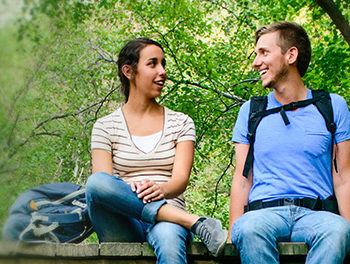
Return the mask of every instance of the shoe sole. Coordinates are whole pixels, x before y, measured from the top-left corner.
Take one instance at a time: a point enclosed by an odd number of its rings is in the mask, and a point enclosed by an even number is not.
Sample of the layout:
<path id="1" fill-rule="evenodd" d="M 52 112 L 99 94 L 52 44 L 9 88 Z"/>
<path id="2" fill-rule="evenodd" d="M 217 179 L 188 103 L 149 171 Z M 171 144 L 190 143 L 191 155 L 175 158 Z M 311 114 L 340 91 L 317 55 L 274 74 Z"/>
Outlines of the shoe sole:
<path id="1" fill-rule="evenodd" d="M 215 257 L 216 257 L 220 256 L 223 252 L 227 239 L 228 235 L 228 231 L 227 230 L 223 230 L 225 233 L 225 238 L 218 248 L 218 249 L 215 254 L 212 255 Z"/>

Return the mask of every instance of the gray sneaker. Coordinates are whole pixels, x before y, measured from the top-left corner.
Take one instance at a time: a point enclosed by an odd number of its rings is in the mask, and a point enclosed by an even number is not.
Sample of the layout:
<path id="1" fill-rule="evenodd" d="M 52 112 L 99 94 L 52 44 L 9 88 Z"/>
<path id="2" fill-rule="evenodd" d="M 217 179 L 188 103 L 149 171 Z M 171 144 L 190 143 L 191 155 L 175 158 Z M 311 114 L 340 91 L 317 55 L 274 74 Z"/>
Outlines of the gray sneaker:
<path id="1" fill-rule="evenodd" d="M 202 217 L 198 222 L 197 220 L 196 226 L 194 232 L 200 240 L 204 243 L 208 250 L 212 255 L 216 257 L 222 254 L 227 238 L 228 231 L 222 229 L 221 222 L 212 218 L 206 217 Z"/>

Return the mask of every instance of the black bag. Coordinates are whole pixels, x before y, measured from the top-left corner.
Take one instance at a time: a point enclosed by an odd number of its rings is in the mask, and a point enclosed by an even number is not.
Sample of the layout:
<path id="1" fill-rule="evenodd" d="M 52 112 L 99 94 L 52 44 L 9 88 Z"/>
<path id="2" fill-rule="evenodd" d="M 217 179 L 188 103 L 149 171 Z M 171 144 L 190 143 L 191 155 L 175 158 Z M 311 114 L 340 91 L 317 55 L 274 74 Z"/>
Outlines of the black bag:
<path id="1" fill-rule="evenodd" d="M 12 241 L 20 240 L 30 242 L 72 242 L 77 243 L 82 241 L 86 238 L 93 232 L 91 223 L 88 214 L 87 206 L 85 198 L 85 189 L 79 185 L 69 182 L 64 183 L 57 183 L 42 185 L 36 188 L 30 189 L 22 193 L 15 201 L 10 210 L 10 214 L 3 228 L 3 240 Z"/>

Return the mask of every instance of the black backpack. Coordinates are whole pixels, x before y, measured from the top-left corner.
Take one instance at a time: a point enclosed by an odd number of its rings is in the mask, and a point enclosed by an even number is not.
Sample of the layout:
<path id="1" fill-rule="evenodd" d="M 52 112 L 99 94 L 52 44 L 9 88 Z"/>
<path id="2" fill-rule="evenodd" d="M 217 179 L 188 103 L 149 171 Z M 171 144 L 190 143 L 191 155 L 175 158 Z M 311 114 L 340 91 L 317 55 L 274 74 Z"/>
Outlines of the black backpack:
<path id="1" fill-rule="evenodd" d="M 44 242 L 72 242 L 76 243 L 80 242 L 89 236 L 93 231 L 91 223 L 89 219 L 87 206 L 85 198 L 85 189 L 79 185 L 69 182 L 57 183 L 42 185 L 36 188 L 30 189 L 22 193 L 15 201 L 10 210 L 10 214 L 3 228 L 3 240 L 11 241 Z"/>
<path id="2" fill-rule="evenodd" d="M 267 96 L 257 96 L 251 98 L 248 126 L 248 131 L 247 138 L 250 144 L 249 149 L 245 163 L 243 174 L 247 178 L 249 171 L 253 164 L 254 156 L 253 157 L 254 150 L 254 146 L 256 130 L 261 120 L 266 116 L 270 114 L 280 112 L 285 125 L 289 125 L 289 121 L 285 112 L 297 109 L 297 108 L 304 107 L 310 104 L 314 104 L 323 117 L 327 126 L 327 130 L 331 133 L 333 143 L 336 129 L 336 124 L 334 123 L 333 112 L 330 95 L 327 91 L 319 90 L 312 90 L 312 98 L 300 101 L 290 103 L 279 107 L 266 110 L 267 104 Z M 335 169 L 337 172 L 336 159 L 334 159 L 334 163 Z M 333 147 L 331 155 L 333 156 Z"/>

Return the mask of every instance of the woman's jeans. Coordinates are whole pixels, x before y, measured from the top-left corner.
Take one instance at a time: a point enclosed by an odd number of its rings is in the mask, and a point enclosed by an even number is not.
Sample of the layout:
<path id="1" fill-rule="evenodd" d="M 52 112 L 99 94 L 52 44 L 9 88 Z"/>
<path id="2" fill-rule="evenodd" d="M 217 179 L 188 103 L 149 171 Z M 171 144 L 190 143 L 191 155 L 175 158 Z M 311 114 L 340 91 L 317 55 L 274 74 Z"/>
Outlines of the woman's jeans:
<path id="1" fill-rule="evenodd" d="M 131 189 L 130 185 L 115 176 L 103 172 L 99 172 L 90 176 L 86 185 L 86 195 L 90 219 L 97 234 L 100 242 L 143 242 L 148 241 L 153 248 L 156 255 L 158 263 L 187 263 L 186 256 L 186 242 L 191 240 L 192 236 L 187 229 L 179 225 L 168 222 L 156 222 L 156 216 L 159 209 L 162 205 L 166 203 L 165 199 L 160 200 L 153 202 L 144 204 Z"/>
<path id="2" fill-rule="evenodd" d="M 315 211 L 301 207 L 292 205 L 267 208 L 254 211 L 247 212 L 236 221 L 233 226 L 231 236 L 232 241 L 240 252 L 241 260 L 243 264 L 248 263 L 279 263 L 279 253 L 277 247 L 277 243 L 286 241 L 297 242 L 304 242 L 308 244 L 310 248 L 306 259 L 306 263 L 329 264 L 343 263 L 346 253 L 349 249 L 350 239 L 350 223 L 344 218 L 338 215 L 324 211 Z"/>

